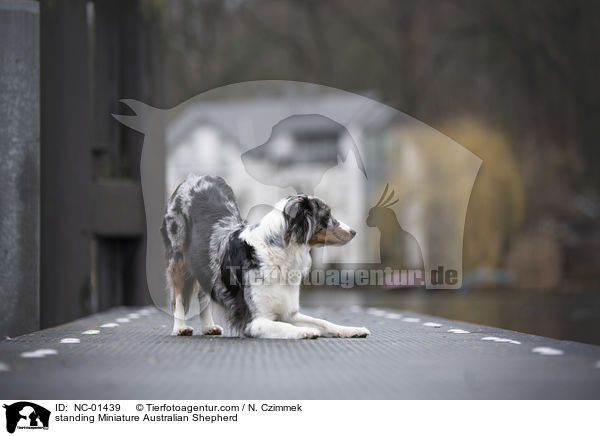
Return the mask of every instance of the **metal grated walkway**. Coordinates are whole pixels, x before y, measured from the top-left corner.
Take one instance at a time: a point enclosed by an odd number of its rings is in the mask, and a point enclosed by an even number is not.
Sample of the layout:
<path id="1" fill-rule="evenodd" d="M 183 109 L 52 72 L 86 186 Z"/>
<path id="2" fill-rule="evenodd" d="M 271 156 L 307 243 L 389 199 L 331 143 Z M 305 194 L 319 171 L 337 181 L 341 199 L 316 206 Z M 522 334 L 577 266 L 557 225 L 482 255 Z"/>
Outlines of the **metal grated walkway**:
<path id="1" fill-rule="evenodd" d="M 563 341 L 411 313 L 354 307 L 341 309 L 319 307 L 305 312 L 343 324 L 367 326 L 373 334 L 366 339 L 262 340 L 221 337 L 170 337 L 171 318 L 151 308 L 120 308 L 87 317 L 68 324 L 0 342 L 0 397 L 7 399 L 539 399 L 600 398 L 600 347 L 567 341 Z M 100 326 L 117 322 L 117 327 Z"/>

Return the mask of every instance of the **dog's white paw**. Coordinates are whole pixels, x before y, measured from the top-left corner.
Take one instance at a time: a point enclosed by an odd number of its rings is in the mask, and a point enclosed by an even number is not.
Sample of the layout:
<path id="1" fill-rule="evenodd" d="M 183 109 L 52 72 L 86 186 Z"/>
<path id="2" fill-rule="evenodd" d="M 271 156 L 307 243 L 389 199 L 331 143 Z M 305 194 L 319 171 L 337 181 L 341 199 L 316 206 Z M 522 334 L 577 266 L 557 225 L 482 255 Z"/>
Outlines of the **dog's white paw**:
<path id="1" fill-rule="evenodd" d="M 362 338 L 367 337 L 370 333 L 370 331 L 364 327 L 345 327 L 339 330 L 337 337 L 348 338 Z"/>
<path id="2" fill-rule="evenodd" d="M 174 336 L 192 336 L 193 332 L 193 327 L 184 326 L 182 327 L 174 328 L 172 332 L 173 337 Z"/>
<path id="3" fill-rule="evenodd" d="M 221 327 L 217 325 L 213 325 L 211 326 L 203 327 L 202 331 L 203 335 L 222 335 L 223 331 L 222 327 Z"/>
<path id="4" fill-rule="evenodd" d="M 297 339 L 313 339 L 318 338 L 320 335 L 320 331 L 314 328 L 310 328 L 306 327 L 308 328 L 300 328 L 298 332 Z"/>

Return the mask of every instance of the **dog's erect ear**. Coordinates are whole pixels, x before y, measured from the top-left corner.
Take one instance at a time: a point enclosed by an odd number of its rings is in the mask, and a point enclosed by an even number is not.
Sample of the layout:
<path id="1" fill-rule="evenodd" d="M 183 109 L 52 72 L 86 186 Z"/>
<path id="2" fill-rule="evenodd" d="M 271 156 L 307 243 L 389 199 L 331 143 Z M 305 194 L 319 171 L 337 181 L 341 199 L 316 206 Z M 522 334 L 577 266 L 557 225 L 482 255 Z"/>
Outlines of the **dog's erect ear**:
<path id="1" fill-rule="evenodd" d="M 304 195 L 299 195 L 288 200 L 283 211 L 285 223 L 284 238 L 284 242 L 286 246 L 293 242 L 300 244 L 307 244 L 311 238 L 315 227 L 314 222 L 314 207 L 310 199 Z"/>

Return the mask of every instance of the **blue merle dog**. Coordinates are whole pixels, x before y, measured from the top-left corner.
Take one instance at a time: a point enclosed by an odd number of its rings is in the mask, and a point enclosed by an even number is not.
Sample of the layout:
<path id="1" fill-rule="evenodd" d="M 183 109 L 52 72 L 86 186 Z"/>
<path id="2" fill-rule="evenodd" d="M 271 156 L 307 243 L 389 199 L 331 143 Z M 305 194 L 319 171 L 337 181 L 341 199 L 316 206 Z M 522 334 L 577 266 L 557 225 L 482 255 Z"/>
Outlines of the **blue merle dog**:
<path id="1" fill-rule="evenodd" d="M 192 335 L 193 329 L 185 324 L 185 320 L 192 298 L 198 298 L 203 335 L 220 335 L 224 330 L 213 321 L 211 309 L 213 303 L 222 308 L 233 332 L 250 337 L 298 339 L 320 337 L 365 337 L 371 333 L 365 327 L 345 327 L 302 314 L 299 310 L 299 293 L 301 278 L 309 271 L 311 264 L 310 248 L 314 246 L 347 244 L 357 233 L 334 218 L 328 205 L 319 198 L 302 194 L 291 196 L 281 200 L 257 224 L 249 226 L 242 219 L 232 190 L 222 178 L 210 176 L 189 176 L 177 188 L 169 200 L 161 230 L 167 257 L 167 287 L 171 294 L 174 319 L 173 335 Z"/>

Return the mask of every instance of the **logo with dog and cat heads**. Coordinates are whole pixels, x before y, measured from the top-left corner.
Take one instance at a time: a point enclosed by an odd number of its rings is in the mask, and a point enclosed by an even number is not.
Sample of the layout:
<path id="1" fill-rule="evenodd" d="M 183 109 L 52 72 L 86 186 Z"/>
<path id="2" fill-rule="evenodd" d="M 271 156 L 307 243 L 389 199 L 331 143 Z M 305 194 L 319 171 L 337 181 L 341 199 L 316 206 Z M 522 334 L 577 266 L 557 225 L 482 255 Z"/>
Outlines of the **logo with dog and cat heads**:
<path id="1" fill-rule="evenodd" d="M 8 405 L 2 405 L 5 409 L 6 423 L 6 428 L 7 432 L 13 434 L 18 428 L 19 430 L 26 429 L 24 430 L 48 429 L 51 412 L 45 408 L 35 403 L 25 401 L 21 401 Z"/>

